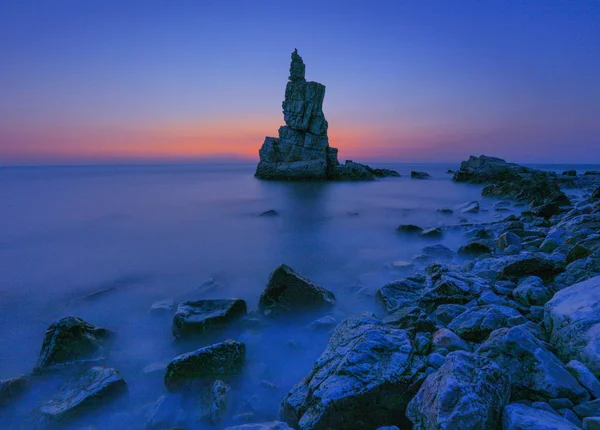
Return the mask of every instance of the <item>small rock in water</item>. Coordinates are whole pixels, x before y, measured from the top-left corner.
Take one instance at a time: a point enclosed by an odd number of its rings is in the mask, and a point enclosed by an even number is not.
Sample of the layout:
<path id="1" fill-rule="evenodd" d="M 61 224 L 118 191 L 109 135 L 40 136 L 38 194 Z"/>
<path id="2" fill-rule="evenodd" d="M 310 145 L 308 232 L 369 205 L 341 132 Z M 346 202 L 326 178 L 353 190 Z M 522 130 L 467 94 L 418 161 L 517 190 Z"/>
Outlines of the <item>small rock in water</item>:
<path id="1" fill-rule="evenodd" d="M 446 215 L 451 215 L 455 212 L 452 209 L 448 208 L 440 208 L 436 209 L 436 212 Z"/>
<path id="2" fill-rule="evenodd" d="M 104 342 L 110 336 L 111 332 L 103 328 L 97 327 L 89 323 L 78 317 L 68 316 L 54 323 L 47 329 L 40 354 L 40 355 L 33 372 L 40 372 L 51 368 L 60 365 L 90 361 L 97 361 L 104 358 Z"/>
<path id="3" fill-rule="evenodd" d="M 458 249 L 457 254 L 466 257 L 474 258 L 482 255 L 491 253 L 492 251 L 488 245 L 484 243 L 475 241 L 468 244 L 469 245 L 462 246 Z"/>
<path id="4" fill-rule="evenodd" d="M 264 217 L 269 217 L 278 216 L 279 214 L 277 211 L 273 210 L 268 210 L 266 211 L 261 213 L 259 216 Z"/>
<path id="5" fill-rule="evenodd" d="M 324 317 L 314 321 L 307 326 L 306 328 L 311 331 L 328 330 L 336 326 L 338 322 L 332 315 L 328 315 Z"/>
<path id="6" fill-rule="evenodd" d="M 219 290 L 223 289 L 223 285 L 220 283 L 214 278 L 210 278 L 205 281 L 202 284 L 199 288 L 200 295 L 204 295 L 209 293 L 213 293 Z"/>
<path id="7" fill-rule="evenodd" d="M 287 265 L 281 265 L 276 270 L 271 273 L 268 283 L 259 300 L 259 309 L 263 312 L 268 311 L 268 316 L 277 316 L 288 313 L 320 309 L 331 307 L 335 304 L 335 296 L 331 292 L 300 275 Z"/>
<path id="8" fill-rule="evenodd" d="M 226 340 L 226 341 L 209 346 L 201 348 L 195 351 L 183 354 L 172 360 L 167 367 L 164 380 L 166 385 L 169 390 L 174 390 L 184 387 L 193 383 L 195 379 L 209 377 L 216 377 L 239 374 L 245 361 L 246 349 L 244 343 L 232 340 Z"/>
<path id="9" fill-rule="evenodd" d="M 466 203 L 456 206 L 454 209 L 463 213 L 476 213 L 480 212 L 480 205 L 478 201 L 473 201 L 471 202 Z"/>
<path id="10" fill-rule="evenodd" d="M 173 299 L 164 299 L 166 300 L 161 300 L 153 303 L 149 311 L 150 313 L 155 315 L 170 314 L 173 310 L 175 306 L 175 303 Z"/>
<path id="11" fill-rule="evenodd" d="M 240 299 L 216 299 L 212 300 L 200 300 L 181 303 L 178 307 L 173 320 L 173 336 L 178 339 L 204 334 L 211 330 L 220 329 L 228 327 L 235 321 L 246 315 L 247 309 L 245 301 Z"/>
<path id="12" fill-rule="evenodd" d="M 407 234 L 416 235 L 420 234 L 423 230 L 424 229 L 420 227 L 415 225 L 409 224 L 403 224 L 399 226 L 398 226 L 396 230 L 401 233 Z"/>
<path id="13" fill-rule="evenodd" d="M 23 375 L 19 377 L 11 378 L 10 379 L 0 380 L 0 407 L 5 406 L 11 403 L 13 399 L 19 396 L 28 388 L 29 384 L 29 379 Z"/>
<path id="14" fill-rule="evenodd" d="M 411 178 L 414 179 L 431 179 L 431 176 L 427 173 L 425 172 L 411 171 Z"/>
<path id="15" fill-rule="evenodd" d="M 57 394 L 49 401 L 43 403 L 39 410 L 42 422 L 47 425 L 52 426 L 64 421 L 73 416 L 82 409 L 87 409 L 95 404 L 100 400 L 105 400 L 114 397 L 127 389 L 126 383 L 117 370 L 112 368 L 92 367 L 77 379 L 67 382 L 61 386 Z"/>
<path id="16" fill-rule="evenodd" d="M 443 232 L 441 227 L 434 227 L 423 230 L 420 235 L 420 236 L 424 238 L 438 238 L 442 237 Z"/>

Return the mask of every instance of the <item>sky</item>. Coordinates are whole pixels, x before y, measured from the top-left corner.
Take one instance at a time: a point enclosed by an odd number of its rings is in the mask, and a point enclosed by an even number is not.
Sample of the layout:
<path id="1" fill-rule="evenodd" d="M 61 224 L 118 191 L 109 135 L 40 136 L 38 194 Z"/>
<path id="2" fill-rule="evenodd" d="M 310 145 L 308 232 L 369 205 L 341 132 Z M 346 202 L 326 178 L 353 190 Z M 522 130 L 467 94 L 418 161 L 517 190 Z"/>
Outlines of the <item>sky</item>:
<path id="1" fill-rule="evenodd" d="M 281 105 L 289 72 L 290 54 L 296 47 L 306 63 L 306 78 L 327 85 L 324 108 L 329 124 L 330 144 L 340 149 L 340 159 L 422 162 L 460 161 L 471 155 L 495 155 L 517 162 L 564 163 L 600 163 L 600 1 L 520 0 L 324 1 L 142 0 L 4 0 L 0 2 L 0 165 L 80 163 L 173 160 L 256 160 L 265 136 L 275 136 L 283 120 Z"/>

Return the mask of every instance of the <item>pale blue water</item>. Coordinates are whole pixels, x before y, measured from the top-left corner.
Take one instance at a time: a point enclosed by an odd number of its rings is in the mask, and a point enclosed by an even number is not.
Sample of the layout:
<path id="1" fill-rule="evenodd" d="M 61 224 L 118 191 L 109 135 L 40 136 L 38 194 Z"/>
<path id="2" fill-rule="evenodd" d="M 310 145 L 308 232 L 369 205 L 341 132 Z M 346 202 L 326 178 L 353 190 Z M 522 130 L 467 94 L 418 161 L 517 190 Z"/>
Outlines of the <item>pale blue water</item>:
<path id="1" fill-rule="evenodd" d="M 373 291 L 399 276 L 384 266 L 395 260 L 409 260 L 431 242 L 402 238 L 394 231 L 399 224 L 412 223 L 425 227 L 456 222 L 462 214 L 447 216 L 434 211 L 476 199 L 482 203 L 483 213 L 465 216 L 471 221 L 496 219 L 491 200 L 481 198 L 479 186 L 453 183 L 446 169 L 456 169 L 459 165 L 378 165 L 397 169 L 404 177 L 363 183 L 295 183 L 258 181 L 253 177 L 254 165 L 231 164 L 223 165 L 46 167 L 0 168 L 0 379 L 30 372 L 36 361 L 46 327 L 61 316 L 76 315 L 119 334 L 108 361 L 122 372 L 129 385 L 129 394 L 114 404 L 88 416 L 75 424 L 92 424 L 100 428 L 124 428 L 143 423 L 144 406 L 166 393 L 161 374 L 145 375 L 140 371 L 150 363 L 167 362 L 178 354 L 204 345 L 173 345 L 169 317 L 157 318 L 147 313 L 153 301 L 172 297 L 180 301 L 200 298 L 197 287 L 212 276 L 226 287 L 218 296 L 244 298 L 253 310 L 272 270 L 283 262 L 336 293 L 339 303 L 333 314 L 337 319 L 366 309 L 382 313 L 373 301 L 355 297 L 350 288 L 359 285 Z M 264 330 L 218 333 L 214 340 L 234 335 L 248 344 L 248 373 L 234 383 L 237 407 L 253 395 L 261 399 L 254 407 L 256 420 L 274 419 L 280 399 L 307 372 L 326 345 L 328 334 L 307 336 L 301 329 L 308 321 L 289 321 Z M 34 382 L 30 395 L 0 417 L 0 427 L 20 427 L 20 416 L 50 395 L 56 380 Z M 456 249 L 466 240 L 455 234 L 438 241 Z M 410 170 L 428 171 L 434 179 L 422 181 L 409 179 Z M 263 379 L 275 383 L 280 389 L 267 395 L 258 382 Z M 258 217 L 261 212 L 273 209 L 281 214 L 276 217 Z M 84 296 L 108 288 L 107 293 L 92 297 Z M 291 339 L 300 347 L 289 347 Z"/>

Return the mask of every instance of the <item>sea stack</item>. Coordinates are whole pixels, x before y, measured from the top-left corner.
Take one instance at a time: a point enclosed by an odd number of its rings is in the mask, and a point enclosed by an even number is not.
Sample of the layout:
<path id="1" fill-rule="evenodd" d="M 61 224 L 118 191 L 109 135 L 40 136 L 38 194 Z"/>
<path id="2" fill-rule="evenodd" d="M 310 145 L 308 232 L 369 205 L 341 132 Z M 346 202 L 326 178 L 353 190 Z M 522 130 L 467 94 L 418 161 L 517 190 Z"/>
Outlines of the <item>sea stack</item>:
<path id="1" fill-rule="evenodd" d="M 385 169 L 373 169 L 367 166 L 349 161 L 342 165 L 338 162 L 336 148 L 330 147 L 327 134 L 328 124 L 322 109 L 325 93 L 325 86 L 319 82 L 305 81 L 305 65 L 296 48 L 291 56 L 290 74 L 285 93 L 285 99 L 282 104 L 285 125 L 280 127 L 278 133 L 279 137 L 266 137 L 259 153 L 260 160 L 255 174 L 256 178 L 276 180 L 372 180 L 377 177 L 390 176 L 400 176 L 395 172 Z"/>

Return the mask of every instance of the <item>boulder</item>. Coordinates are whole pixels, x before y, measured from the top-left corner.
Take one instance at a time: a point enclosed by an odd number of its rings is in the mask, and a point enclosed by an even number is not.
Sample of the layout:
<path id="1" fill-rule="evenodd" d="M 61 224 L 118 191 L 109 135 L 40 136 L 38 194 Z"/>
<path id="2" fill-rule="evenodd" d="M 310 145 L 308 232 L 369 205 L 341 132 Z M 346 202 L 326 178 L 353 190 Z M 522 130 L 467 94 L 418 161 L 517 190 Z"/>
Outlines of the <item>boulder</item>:
<path id="1" fill-rule="evenodd" d="M 550 340 L 556 347 L 559 357 L 565 361 L 577 360 L 585 364 L 596 376 L 600 375 L 600 275 L 588 280 L 571 286 L 557 292 L 554 296 L 545 306 L 545 312 L 544 323 L 549 333 Z"/>
<path id="2" fill-rule="evenodd" d="M 496 241 L 496 245 L 499 249 L 504 250 L 510 246 L 514 246 L 521 247 L 522 241 L 519 236 L 512 232 L 508 231 L 501 234 Z"/>
<path id="3" fill-rule="evenodd" d="M 266 312 L 269 316 L 273 316 L 301 311 L 313 310 L 327 308 L 333 306 L 335 302 L 335 296 L 329 291 L 297 273 L 290 267 L 284 264 L 271 273 L 268 283 L 259 300 L 259 308 L 262 312 Z"/>
<path id="4" fill-rule="evenodd" d="M 600 398 L 600 382 L 597 377 L 593 375 L 589 369 L 582 363 L 576 360 L 571 360 L 566 366 L 567 370 L 572 374 L 583 387 L 587 389 L 590 394 L 595 398 Z"/>
<path id="5" fill-rule="evenodd" d="M 428 173 L 424 172 L 413 171 L 412 170 L 410 175 L 412 179 L 431 179 L 431 177 Z"/>
<path id="6" fill-rule="evenodd" d="M 423 230 L 424 229 L 420 227 L 415 225 L 409 224 L 403 224 L 399 226 L 398 226 L 396 230 L 401 233 L 419 235 Z"/>
<path id="7" fill-rule="evenodd" d="M 567 398 L 576 403 L 589 398 L 588 393 L 565 368 L 560 360 L 547 348 L 545 343 L 538 339 L 528 327 L 531 323 L 510 328 L 503 328 L 493 331 L 487 339 L 476 352 L 493 360 L 503 368 L 510 378 L 514 398 L 523 398 L 535 401 L 543 401 L 554 398 Z"/>
<path id="8" fill-rule="evenodd" d="M 451 352 L 460 350 L 469 352 L 471 349 L 468 343 L 466 342 L 451 330 L 445 328 L 441 328 L 434 332 L 432 338 L 432 342 L 434 349 L 444 348 Z"/>
<path id="9" fill-rule="evenodd" d="M 569 264 L 580 259 L 586 258 L 592 254 L 592 251 L 585 247 L 577 243 L 573 248 L 571 248 L 567 254 L 566 259 L 566 263 Z"/>
<path id="10" fill-rule="evenodd" d="M 468 309 L 466 306 L 455 304 L 443 304 L 438 306 L 435 310 L 436 323 L 443 325 L 447 325 L 456 317 L 464 312 Z"/>
<path id="11" fill-rule="evenodd" d="M 212 300 L 201 300 L 184 302 L 179 305 L 173 319 L 173 323 L 172 332 L 175 339 L 179 339 L 204 334 L 210 331 L 228 327 L 235 321 L 247 314 L 247 309 L 245 301 L 240 299 L 214 299 Z"/>
<path id="12" fill-rule="evenodd" d="M 542 279 L 536 276 L 530 276 L 520 280 L 517 286 L 513 291 L 513 296 L 517 301 L 525 306 L 540 306 L 545 304 L 552 296 L 552 291 L 544 285 Z"/>
<path id="13" fill-rule="evenodd" d="M 521 317 L 521 313 L 510 307 L 498 305 L 484 305 L 474 307 L 467 310 L 452 320 L 448 328 L 453 331 L 462 338 L 473 341 L 481 341 L 487 338 L 490 333 L 497 329 L 508 326 L 510 318 Z"/>
<path id="14" fill-rule="evenodd" d="M 559 274 L 554 280 L 559 289 L 568 286 L 585 281 L 589 279 L 600 275 L 600 248 L 588 257 L 579 259 L 567 265 L 563 273 Z"/>
<path id="15" fill-rule="evenodd" d="M 75 379 L 68 381 L 62 385 L 52 399 L 42 404 L 39 410 L 42 423 L 47 426 L 55 426 L 75 416 L 80 412 L 87 411 L 92 407 L 103 401 L 114 398 L 119 394 L 127 390 L 126 382 L 115 368 L 92 367 L 79 377 Z"/>
<path id="16" fill-rule="evenodd" d="M 596 417 L 587 417 L 583 419 L 583 430 L 600 430 L 600 416 Z"/>
<path id="17" fill-rule="evenodd" d="M 171 361 L 167 367 L 164 379 L 165 384 L 169 390 L 175 390 L 192 384 L 196 378 L 217 377 L 239 374 L 245 361 L 246 349 L 244 343 L 233 340 L 227 340 L 223 342 L 201 348 L 195 351 L 186 353 L 178 356 Z"/>
<path id="18" fill-rule="evenodd" d="M 469 258 L 475 258 L 481 255 L 488 254 L 492 253 L 492 251 L 488 245 L 482 242 L 475 241 L 461 247 L 457 250 L 458 255 Z"/>
<path id="19" fill-rule="evenodd" d="M 377 298 L 387 311 L 388 313 L 392 313 L 400 309 L 414 305 L 418 299 L 424 287 L 425 279 L 424 277 L 416 275 L 402 280 L 387 284 L 376 292 L 376 296 Z"/>
<path id="20" fill-rule="evenodd" d="M 426 238 L 431 238 L 429 239 L 435 238 L 439 238 L 443 235 L 443 231 L 442 228 L 438 227 L 432 227 L 430 228 L 424 229 L 420 234 L 421 237 Z"/>
<path id="21" fill-rule="evenodd" d="M 336 328 L 326 349 L 307 376 L 285 396 L 280 411 L 280 418 L 294 428 L 304 430 L 308 429 L 321 430 L 336 428 L 371 429 L 392 424 L 404 428 L 409 425 L 403 415 L 408 401 L 416 394 L 423 376 L 419 372 L 424 366 L 423 360 L 416 360 L 408 331 L 389 326 L 371 314 L 362 314 L 347 319 Z"/>
<path id="22" fill-rule="evenodd" d="M 514 403 L 505 407 L 502 414 L 502 430 L 578 430 L 580 427 L 561 417 L 557 414 L 527 406 L 519 403 Z"/>
<path id="23" fill-rule="evenodd" d="M 499 279 L 517 280 L 527 276 L 537 276 L 544 280 L 552 279 L 557 274 L 564 270 L 563 265 L 559 262 L 535 253 L 523 252 L 518 255 L 509 257 L 504 259 L 503 266 L 499 272 Z"/>
<path id="24" fill-rule="evenodd" d="M 581 418 L 589 417 L 600 416 L 600 398 L 592 401 L 583 402 L 573 407 L 574 412 Z"/>
<path id="25" fill-rule="evenodd" d="M 8 379 L 0 380 L 0 407 L 6 406 L 12 402 L 15 398 L 23 394 L 25 390 L 29 387 L 29 379 L 24 376 L 17 377 Z"/>
<path id="26" fill-rule="evenodd" d="M 510 392 L 510 380 L 499 366 L 489 359 L 470 353 L 460 351 L 450 353 L 439 370 L 427 376 L 417 395 L 412 399 L 407 408 L 407 416 L 414 423 L 413 430 L 445 429 L 449 430 L 458 429 L 495 429 L 501 421 L 502 411 L 509 398 Z"/>
<path id="27" fill-rule="evenodd" d="M 482 293 L 490 288 L 489 284 L 486 280 L 467 272 L 456 266 L 435 263 L 429 266 L 426 271 L 427 275 L 427 281 L 420 300 L 424 304 L 435 307 L 440 304 L 445 304 L 449 303 L 462 304 L 466 303 L 479 297 Z"/>
<path id="28" fill-rule="evenodd" d="M 89 323 L 78 317 L 69 316 L 63 318 L 49 326 L 45 334 L 39 358 L 34 368 L 34 372 L 41 372 L 62 365 L 92 361 L 96 361 L 105 358 L 105 342 L 111 333 L 106 329 L 97 327 Z"/>
<path id="29" fill-rule="evenodd" d="M 398 328 L 415 330 L 422 332 L 432 332 L 435 327 L 435 323 L 424 310 L 416 306 L 412 306 L 408 307 L 405 307 L 398 310 L 384 320 L 386 324 L 391 325 Z"/>

